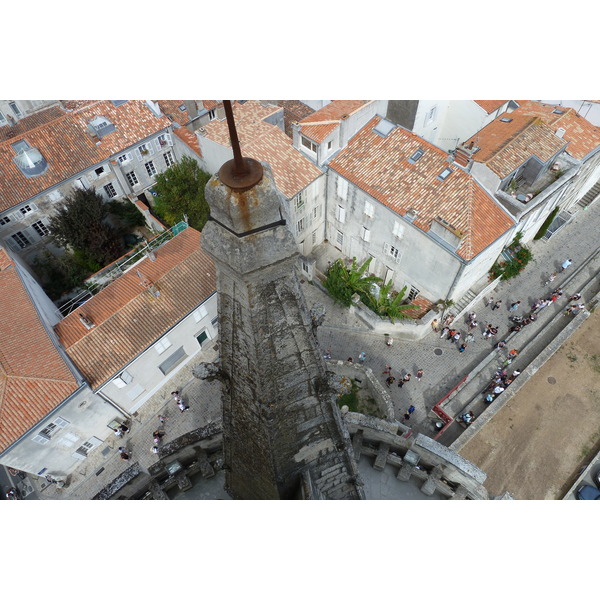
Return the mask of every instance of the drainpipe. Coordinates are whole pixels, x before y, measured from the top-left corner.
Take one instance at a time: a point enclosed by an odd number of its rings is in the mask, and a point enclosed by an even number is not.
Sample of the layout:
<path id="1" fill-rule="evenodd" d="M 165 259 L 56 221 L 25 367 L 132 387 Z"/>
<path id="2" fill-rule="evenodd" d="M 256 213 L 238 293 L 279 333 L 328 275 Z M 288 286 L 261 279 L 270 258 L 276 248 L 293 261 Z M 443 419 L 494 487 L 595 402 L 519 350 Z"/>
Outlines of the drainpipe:
<path id="1" fill-rule="evenodd" d="M 128 419 L 133 420 L 133 415 L 132 415 L 123 409 L 100 390 L 95 393 L 99 396 L 106 402 L 112 406 Z"/>

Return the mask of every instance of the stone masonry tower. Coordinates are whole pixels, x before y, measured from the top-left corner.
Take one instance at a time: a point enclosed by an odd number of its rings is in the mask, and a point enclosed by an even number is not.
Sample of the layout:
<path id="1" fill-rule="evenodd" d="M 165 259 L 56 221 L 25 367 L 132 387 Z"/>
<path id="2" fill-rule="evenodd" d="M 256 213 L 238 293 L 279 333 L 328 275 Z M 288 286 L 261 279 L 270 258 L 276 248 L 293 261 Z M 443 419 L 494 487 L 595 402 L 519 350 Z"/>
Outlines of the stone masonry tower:
<path id="1" fill-rule="evenodd" d="M 296 270 L 298 253 L 292 234 L 285 221 L 286 206 L 275 186 L 270 166 L 241 156 L 230 103 L 225 102 L 234 156 L 207 184 L 206 195 L 212 214 L 202 233 L 202 247 L 216 261 L 221 369 L 223 385 L 224 449 L 227 491 L 235 499 L 360 499 L 364 497 L 348 434 L 343 425 L 328 382 L 324 361 L 318 348 Z"/>

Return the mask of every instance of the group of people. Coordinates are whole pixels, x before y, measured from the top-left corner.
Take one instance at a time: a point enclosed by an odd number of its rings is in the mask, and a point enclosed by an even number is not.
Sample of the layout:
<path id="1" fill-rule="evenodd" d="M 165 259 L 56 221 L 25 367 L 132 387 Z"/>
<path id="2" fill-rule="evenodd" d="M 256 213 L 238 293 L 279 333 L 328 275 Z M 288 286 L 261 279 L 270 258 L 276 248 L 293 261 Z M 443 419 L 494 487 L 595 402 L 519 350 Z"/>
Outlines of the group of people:
<path id="1" fill-rule="evenodd" d="M 509 376 L 506 369 L 499 368 L 496 373 L 483 393 L 485 397 L 484 400 L 488 403 L 490 403 L 498 397 L 521 373 L 519 370 L 513 370 L 511 375 Z"/>

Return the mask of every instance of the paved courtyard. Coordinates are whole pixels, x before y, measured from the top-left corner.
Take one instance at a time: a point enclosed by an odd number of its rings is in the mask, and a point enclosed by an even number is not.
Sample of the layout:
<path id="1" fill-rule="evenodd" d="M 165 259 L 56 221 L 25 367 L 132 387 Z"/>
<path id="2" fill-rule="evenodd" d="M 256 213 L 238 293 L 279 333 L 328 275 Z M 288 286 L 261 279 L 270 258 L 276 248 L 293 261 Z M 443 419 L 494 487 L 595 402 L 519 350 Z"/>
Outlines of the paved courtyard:
<path id="1" fill-rule="evenodd" d="M 406 342 L 396 339 L 393 347 L 386 346 L 383 336 L 372 332 L 358 319 L 339 306 L 314 285 L 304 281 L 302 287 L 309 307 L 315 303 L 323 305 L 326 311 L 324 322 L 318 330 L 319 343 L 323 350 L 329 349 L 334 359 L 346 360 L 350 355 L 356 360 L 361 351 L 367 354 L 366 365 L 383 381 L 381 373 L 386 365 L 391 365 L 395 376 L 410 372 L 414 378 L 401 389 L 394 385 L 390 390 L 396 413 L 399 420 L 412 403 L 416 408 L 409 422 L 415 431 L 430 435 L 434 432 L 428 416 L 433 405 L 443 397 L 468 373 L 493 351 L 494 342 L 483 339 L 480 330 L 464 354 L 454 345 L 430 331 L 421 341 Z M 220 418 L 221 409 L 219 384 L 197 380 L 191 376 L 191 367 L 201 360 L 213 361 L 219 352 L 216 343 L 204 357 L 187 364 L 164 388 L 141 407 L 125 439 L 110 439 L 92 453 L 73 476 L 68 488 L 59 489 L 40 478 L 32 483 L 42 498 L 91 498 L 129 465 L 119 459 L 117 448 L 122 444 L 132 450 L 132 462 L 138 461 L 144 470 L 159 459 L 151 453 L 152 433 L 159 425 L 158 414 L 165 414 L 168 418 L 164 427 L 167 434 L 165 442 Z M 503 339 L 509 329 L 507 305 L 519 299 L 526 308 L 538 297 L 547 297 L 551 290 L 544 284 L 549 273 L 556 271 L 566 258 L 574 260 L 571 268 L 556 279 L 553 286 L 564 285 L 565 299 L 544 310 L 537 322 L 527 327 L 515 337 L 515 343 L 524 345 L 529 340 L 538 339 L 541 348 L 545 326 L 566 304 L 566 298 L 579 290 L 580 283 L 599 271 L 597 265 L 591 264 L 577 270 L 597 250 L 600 225 L 600 201 L 579 212 L 569 223 L 549 240 L 529 243 L 534 259 L 517 278 L 501 283 L 493 293 L 494 299 L 502 299 L 504 308 L 493 311 L 480 302 L 471 309 L 477 313 L 479 324 L 491 323 L 499 328 L 497 340 Z M 170 396 L 172 389 L 181 389 L 191 408 L 188 412 L 180 413 Z M 419 368 L 424 370 L 423 381 L 417 382 L 413 376 Z M 466 322 L 458 325 L 464 336 Z M 530 345 L 530 352 L 537 352 L 535 345 Z"/>

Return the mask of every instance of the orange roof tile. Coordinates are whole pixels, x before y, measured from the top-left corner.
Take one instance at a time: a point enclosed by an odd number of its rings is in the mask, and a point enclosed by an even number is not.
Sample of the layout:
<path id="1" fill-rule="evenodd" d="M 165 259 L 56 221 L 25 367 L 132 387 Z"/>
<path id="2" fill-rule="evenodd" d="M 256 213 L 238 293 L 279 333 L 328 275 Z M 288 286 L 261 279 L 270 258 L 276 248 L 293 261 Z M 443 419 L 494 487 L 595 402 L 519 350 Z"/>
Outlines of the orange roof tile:
<path id="1" fill-rule="evenodd" d="M 130 101 L 116 108 L 110 101 L 93 102 L 42 125 L 8 141 L 0 142 L 0 212 L 11 208 L 80 173 L 170 126 L 170 121 L 164 116 L 157 118 L 142 101 Z M 44 173 L 36 177 L 26 178 L 13 161 L 15 153 L 11 145 L 18 139 L 25 139 L 29 145 L 38 149 L 47 161 L 48 167 Z M 116 130 L 103 137 L 97 145 L 87 132 L 88 123 L 96 116 L 104 116 L 116 126 Z"/>
<path id="2" fill-rule="evenodd" d="M 530 158 L 535 155 L 544 163 L 548 161 L 566 145 L 566 141 L 557 137 L 552 130 L 543 122 L 541 118 L 522 113 L 516 110 L 510 113 L 504 113 L 482 129 L 468 140 L 465 145 L 472 141 L 479 149 L 473 155 L 473 161 L 486 164 L 497 176 L 503 179 L 522 165 Z M 510 118 L 509 122 L 501 121 Z"/>
<path id="3" fill-rule="evenodd" d="M 473 177 L 455 165 L 451 165 L 452 173 L 443 181 L 437 178 L 448 165 L 448 154 L 417 135 L 397 126 L 385 138 L 373 132 L 374 127 L 381 121 L 380 117 L 375 117 L 351 139 L 347 147 L 330 164 L 330 168 L 349 180 L 371 196 L 403 216 L 411 208 L 418 212 L 414 225 L 427 232 L 436 217 L 440 217 L 462 233 L 461 243 L 456 253 L 469 261 L 515 224 L 510 217 L 476 181 Z M 426 151 L 414 165 L 407 161 L 420 147 Z"/>
<path id="4" fill-rule="evenodd" d="M 0 350 L 0 452 L 17 440 L 78 388 L 76 379 L 55 347 L 41 321 L 25 289 L 15 266 L 4 250 L 0 248 L 0 304 L 3 317 L 0 321 L 0 338 L 2 342 Z"/>
<path id="5" fill-rule="evenodd" d="M 162 112 L 173 121 L 181 125 L 187 124 L 192 119 L 188 112 L 184 100 L 156 100 Z M 179 108 L 184 107 L 183 111 Z"/>
<path id="6" fill-rule="evenodd" d="M 24 135 L 28 131 L 36 128 L 65 115 L 65 110 L 59 106 L 53 106 L 28 116 L 20 120 L 11 126 L 4 126 L 0 127 L 0 141 L 4 141 Z"/>
<path id="7" fill-rule="evenodd" d="M 69 355 L 93 388 L 97 388 L 163 335 L 170 328 L 216 290 L 215 268 L 211 260 L 200 248 L 200 232 L 188 227 L 155 251 L 156 261 L 145 259 L 134 268 L 122 275 L 55 326 L 55 330 Z M 137 272 L 156 285 L 160 292 L 160 298 L 153 297 L 143 286 Z M 83 313 L 95 326 L 88 330 L 79 320 L 79 313 Z"/>
<path id="8" fill-rule="evenodd" d="M 202 157 L 202 153 L 196 135 L 190 131 L 185 127 L 178 127 L 172 131 L 188 146 L 200 157 Z"/>
<path id="9" fill-rule="evenodd" d="M 368 102 L 363 100 L 335 100 L 300 121 L 301 133 L 313 141 L 319 143 L 323 141 L 328 135 L 338 127 L 340 122 L 345 115 L 349 115 L 358 110 Z"/>
<path id="10" fill-rule="evenodd" d="M 257 160 L 268 162 L 272 168 L 276 186 L 286 197 L 291 198 L 324 173 L 319 168 L 294 147 L 291 139 L 276 126 L 265 122 L 264 119 L 282 109 L 277 106 L 264 106 L 258 101 L 248 101 L 243 104 L 234 104 L 233 109 L 241 150 L 244 155 Z M 214 120 L 204 126 L 206 133 L 206 137 L 225 146 L 230 146 L 229 132 L 226 121 Z"/>
<path id="11" fill-rule="evenodd" d="M 501 107 L 501 106 L 507 102 L 507 100 L 475 100 L 474 102 L 478 104 L 482 108 L 489 114 Z"/>
<path id="12" fill-rule="evenodd" d="M 520 107 L 514 112 L 541 117 L 543 121 L 555 131 L 559 128 L 564 129 L 563 139 L 569 142 L 566 150 L 570 155 L 579 160 L 583 159 L 600 145 L 600 129 L 579 115 L 575 109 L 525 100 L 527 101 L 518 101 Z M 563 114 L 556 114 L 555 110 L 563 111 Z"/>

